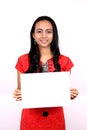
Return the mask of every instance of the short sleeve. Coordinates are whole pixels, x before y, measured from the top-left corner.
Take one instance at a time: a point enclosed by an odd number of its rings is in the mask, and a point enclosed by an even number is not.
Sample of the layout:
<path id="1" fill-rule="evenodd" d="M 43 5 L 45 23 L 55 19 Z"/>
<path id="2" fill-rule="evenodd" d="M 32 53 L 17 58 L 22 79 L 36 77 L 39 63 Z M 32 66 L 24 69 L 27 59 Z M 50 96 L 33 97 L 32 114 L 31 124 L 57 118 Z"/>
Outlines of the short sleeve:
<path id="1" fill-rule="evenodd" d="M 66 56 L 62 55 L 60 55 L 59 59 L 59 63 L 61 67 L 61 71 L 70 71 L 71 69 L 74 65 L 70 58 Z"/>
<path id="2" fill-rule="evenodd" d="M 27 70 L 29 67 L 29 58 L 28 54 L 25 54 L 19 57 L 18 58 L 17 62 L 15 66 L 16 69 L 22 73 L 24 73 L 26 70 L 27 72 Z"/>

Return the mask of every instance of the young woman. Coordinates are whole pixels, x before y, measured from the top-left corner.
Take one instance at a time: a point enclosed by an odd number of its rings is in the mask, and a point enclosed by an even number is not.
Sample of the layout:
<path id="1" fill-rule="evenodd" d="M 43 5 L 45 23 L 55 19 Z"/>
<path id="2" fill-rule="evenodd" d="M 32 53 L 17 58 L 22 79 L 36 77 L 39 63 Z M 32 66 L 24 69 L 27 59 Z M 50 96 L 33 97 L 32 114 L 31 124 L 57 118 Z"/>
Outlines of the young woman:
<path id="1" fill-rule="evenodd" d="M 38 18 L 37 18 L 33 24 L 31 30 L 30 35 L 31 43 L 31 47 L 29 53 L 23 55 L 19 57 L 15 67 L 16 67 L 17 71 L 17 76 L 18 84 L 17 88 L 14 92 L 14 99 L 15 97 L 18 102 L 18 100 L 22 100 L 21 88 L 20 73 L 30 73 L 49 72 L 67 71 L 71 71 L 71 69 L 73 66 L 73 64 L 70 58 L 61 54 L 60 53 L 58 39 L 58 32 L 57 27 L 53 19 L 47 16 L 42 16 Z M 49 107 L 47 108 L 41 108 L 23 109 L 22 111 L 20 127 L 20 130 L 65 130 L 65 123 L 63 107 Z M 70 91 L 70 98 L 73 99 L 78 95 L 78 90 L 74 88 L 73 87 Z"/>

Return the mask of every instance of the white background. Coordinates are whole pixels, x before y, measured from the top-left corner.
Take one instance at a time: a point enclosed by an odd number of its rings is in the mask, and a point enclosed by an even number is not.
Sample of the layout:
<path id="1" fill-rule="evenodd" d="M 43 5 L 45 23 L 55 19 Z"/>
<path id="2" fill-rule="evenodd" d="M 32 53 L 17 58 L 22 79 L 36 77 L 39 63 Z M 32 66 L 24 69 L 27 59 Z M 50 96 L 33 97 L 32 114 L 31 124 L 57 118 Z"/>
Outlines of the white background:
<path id="1" fill-rule="evenodd" d="M 86 125 L 87 117 L 87 63 L 87 29 L 87 0 L 57 0 L 53 1 L 49 0 L 35 0 L 30 1 L 28 0 L 2 0 L 4 1 L 0 1 L 0 130 L 19 130 L 19 125 L 20 121 L 21 111 L 20 103 L 16 103 L 13 98 L 13 92 L 17 85 L 16 80 L 16 74 L 15 65 L 17 61 L 18 56 L 29 51 L 30 43 L 30 39 L 29 33 L 33 22 L 38 16 L 43 15 L 47 15 L 52 17 L 55 21 L 58 27 L 60 41 L 60 45 L 61 53 L 70 57 L 75 65 L 72 70 L 71 81 L 71 86 L 77 88 L 79 91 L 79 96 L 73 102 L 72 100 L 71 106 L 67 107 L 64 108 L 65 112 L 66 124 L 67 130 L 87 130 L 87 123 Z"/>

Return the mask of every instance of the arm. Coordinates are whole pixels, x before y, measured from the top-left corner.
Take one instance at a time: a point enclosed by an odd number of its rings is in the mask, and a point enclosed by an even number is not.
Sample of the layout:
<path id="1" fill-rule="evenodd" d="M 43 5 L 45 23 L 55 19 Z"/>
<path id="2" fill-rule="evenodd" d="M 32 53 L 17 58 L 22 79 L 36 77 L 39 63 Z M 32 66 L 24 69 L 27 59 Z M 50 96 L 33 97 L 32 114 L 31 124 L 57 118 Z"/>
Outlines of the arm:
<path id="1" fill-rule="evenodd" d="M 21 89 L 21 84 L 20 77 L 20 73 L 21 72 L 17 71 L 17 87 L 14 91 L 13 96 L 16 100 L 17 101 L 18 101 L 22 100 Z"/>
<path id="2" fill-rule="evenodd" d="M 17 73 L 17 89 L 21 90 L 21 83 L 20 74 L 21 74 L 18 70 Z"/>
<path id="3" fill-rule="evenodd" d="M 77 97 L 79 93 L 77 89 L 75 88 L 71 88 L 70 91 L 70 98 L 73 99 Z M 71 75 L 71 70 L 70 73 Z"/>

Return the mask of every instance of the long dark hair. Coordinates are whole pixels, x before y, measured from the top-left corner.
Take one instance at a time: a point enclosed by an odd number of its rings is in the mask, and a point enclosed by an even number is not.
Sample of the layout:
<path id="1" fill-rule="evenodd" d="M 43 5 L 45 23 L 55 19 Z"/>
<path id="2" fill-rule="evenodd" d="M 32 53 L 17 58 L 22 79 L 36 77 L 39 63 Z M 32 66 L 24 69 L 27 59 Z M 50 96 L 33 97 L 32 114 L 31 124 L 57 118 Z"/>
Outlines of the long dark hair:
<path id="1" fill-rule="evenodd" d="M 53 19 L 47 16 L 41 16 L 37 18 L 34 22 L 31 29 L 30 34 L 31 45 L 29 53 L 29 57 L 30 61 L 28 62 L 30 62 L 30 66 L 28 70 L 25 72 L 27 73 L 42 72 L 42 68 L 39 63 L 40 61 L 40 53 L 37 43 L 36 45 L 33 37 L 32 34 L 33 34 L 35 30 L 35 26 L 37 22 L 45 20 L 49 21 L 52 25 L 53 29 L 53 39 L 51 45 L 51 50 L 53 54 L 53 58 L 55 69 L 55 71 L 60 71 L 60 65 L 58 64 L 58 60 L 60 55 L 59 44 L 58 32 L 57 27 Z"/>

